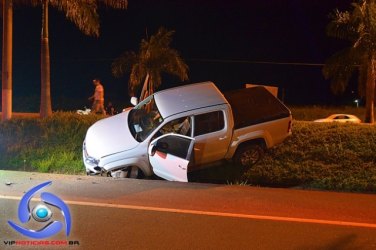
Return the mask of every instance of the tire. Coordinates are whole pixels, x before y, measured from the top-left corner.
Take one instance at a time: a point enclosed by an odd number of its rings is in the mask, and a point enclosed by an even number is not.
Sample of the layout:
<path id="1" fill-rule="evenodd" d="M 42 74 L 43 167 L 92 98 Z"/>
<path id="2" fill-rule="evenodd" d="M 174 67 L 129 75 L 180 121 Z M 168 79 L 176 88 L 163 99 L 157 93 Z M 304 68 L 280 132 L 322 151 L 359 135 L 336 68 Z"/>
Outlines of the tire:
<path id="1" fill-rule="evenodd" d="M 139 168 L 134 166 L 133 165 L 129 171 L 128 176 L 128 178 L 140 179 L 144 179 L 145 177 L 142 170 Z"/>
<path id="2" fill-rule="evenodd" d="M 241 166 L 246 169 L 250 168 L 258 162 L 263 156 L 264 152 L 264 148 L 259 144 L 247 144 L 242 146 L 235 152 L 234 159 L 235 163 Z"/>
<path id="3" fill-rule="evenodd" d="M 125 178 L 140 179 L 144 179 L 145 177 L 145 176 L 142 170 L 139 168 L 135 166 L 131 166 L 127 168 L 109 172 L 108 171 L 107 176 L 117 178 Z"/>

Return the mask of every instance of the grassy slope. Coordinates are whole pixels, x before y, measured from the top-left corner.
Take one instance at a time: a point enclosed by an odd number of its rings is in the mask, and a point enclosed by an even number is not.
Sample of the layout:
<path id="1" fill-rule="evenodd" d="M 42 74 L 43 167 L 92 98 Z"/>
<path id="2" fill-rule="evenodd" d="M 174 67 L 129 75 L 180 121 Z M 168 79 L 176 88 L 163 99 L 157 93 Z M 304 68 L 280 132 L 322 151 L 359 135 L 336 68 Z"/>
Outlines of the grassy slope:
<path id="1" fill-rule="evenodd" d="M 343 124 L 320 124 L 294 120 L 293 135 L 282 144 L 269 151 L 264 159 L 243 176 L 248 183 L 255 185 L 278 186 L 302 186 L 326 189 L 376 192 L 376 126 Z M 33 170 L 44 172 L 69 173 L 84 173 L 81 154 L 82 142 L 88 127 L 101 117 L 91 115 L 87 116 L 82 116 L 72 113 L 58 113 L 45 120 L 35 119 L 16 119 L 5 122 L 0 122 L 0 166 L 10 169 Z M 340 113 L 341 110 L 335 111 L 325 108 L 292 108 L 295 119 L 310 120 L 326 116 L 326 113 Z"/>
<path id="2" fill-rule="evenodd" d="M 275 186 L 302 186 L 327 189 L 353 191 L 376 191 L 376 127 L 367 125 L 339 124 L 332 124 L 305 122 L 295 122 L 293 128 L 293 135 L 282 144 L 274 148 L 267 152 L 263 160 L 254 167 L 245 175 L 245 179 L 250 183 L 258 185 Z"/>
<path id="3" fill-rule="evenodd" d="M 42 172 L 73 173 L 83 173 L 82 154 L 82 143 L 86 132 L 89 126 L 101 117 L 92 115 L 86 116 L 82 116 L 72 113 L 57 112 L 51 118 L 45 119 L 17 118 L 10 121 L 0 123 L 0 166 L 10 169 L 35 170 Z"/>

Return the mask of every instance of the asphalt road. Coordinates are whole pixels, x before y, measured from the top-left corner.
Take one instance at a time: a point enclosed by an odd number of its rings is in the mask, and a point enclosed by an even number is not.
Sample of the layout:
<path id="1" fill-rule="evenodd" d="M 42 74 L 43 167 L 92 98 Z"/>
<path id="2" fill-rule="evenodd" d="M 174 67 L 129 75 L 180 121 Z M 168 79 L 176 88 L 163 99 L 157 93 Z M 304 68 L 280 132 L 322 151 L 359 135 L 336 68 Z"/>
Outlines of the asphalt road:
<path id="1" fill-rule="evenodd" d="M 0 249 L 152 249 L 376 249 L 376 195 L 310 191 L 192 183 L 178 183 L 155 180 L 114 179 L 110 178 L 29 173 L 23 172 L 0 171 Z M 72 218 L 71 232 L 67 238 L 64 230 L 49 238 L 41 240 L 35 240 L 22 235 L 9 226 L 7 221 L 12 221 L 29 229 L 40 229 L 44 224 L 35 221 L 23 224 L 19 221 L 17 213 L 20 200 L 29 189 L 49 179 L 53 183 L 42 191 L 52 193 L 61 198 L 68 205 Z M 64 218 L 58 209 L 53 208 L 53 219 L 64 222 Z M 40 198 L 38 192 L 29 207 L 33 208 Z M 71 246 L 51 246 L 59 242 L 73 245 Z M 41 244 L 47 241 L 48 246 L 37 245 L 31 247 L 24 244 Z M 25 246 L 15 246 L 16 242 Z"/>

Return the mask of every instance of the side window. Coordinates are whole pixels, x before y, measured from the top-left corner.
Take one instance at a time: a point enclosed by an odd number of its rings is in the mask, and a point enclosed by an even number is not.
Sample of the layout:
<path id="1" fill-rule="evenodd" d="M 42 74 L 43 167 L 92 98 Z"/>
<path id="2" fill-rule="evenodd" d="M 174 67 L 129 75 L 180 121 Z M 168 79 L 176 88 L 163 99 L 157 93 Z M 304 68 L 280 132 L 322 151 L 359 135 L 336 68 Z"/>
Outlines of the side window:
<path id="1" fill-rule="evenodd" d="M 166 137 L 159 139 L 156 146 L 156 150 L 157 150 L 161 152 L 170 154 L 176 156 L 180 158 L 187 159 L 188 157 L 188 153 L 191 141 L 191 140 L 186 138 L 174 136 L 166 136 Z"/>
<path id="2" fill-rule="evenodd" d="M 171 121 L 167 123 L 155 133 L 152 139 L 153 140 L 158 137 L 165 134 L 171 133 L 180 134 L 182 135 L 191 136 L 191 119 L 189 116 L 185 116 Z"/>
<path id="3" fill-rule="evenodd" d="M 191 121 L 190 117 L 183 117 L 174 120 L 164 125 L 159 131 L 159 136 L 163 134 L 171 133 L 175 133 L 183 135 L 190 136 L 191 134 Z"/>
<path id="4" fill-rule="evenodd" d="M 195 116 L 194 123 L 195 121 L 195 131 L 194 136 L 197 136 L 217 131 L 222 130 L 224 127 L 224 116 L 222 111 L 214 111 L 216 112 L 212 112 Z"/>

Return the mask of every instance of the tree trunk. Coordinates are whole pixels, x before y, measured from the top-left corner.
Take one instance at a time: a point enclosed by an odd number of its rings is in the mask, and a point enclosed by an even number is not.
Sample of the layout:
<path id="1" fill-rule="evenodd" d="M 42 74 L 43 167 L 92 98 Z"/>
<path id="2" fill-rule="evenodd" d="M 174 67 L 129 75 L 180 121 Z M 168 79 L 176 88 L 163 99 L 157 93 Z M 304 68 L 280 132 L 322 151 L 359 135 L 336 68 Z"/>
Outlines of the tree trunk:
<path id="1" fill-rule="evenodd" d="M 3 35 L 2 58 L 2 120 L 7 120 L 11 119 L 12 115 L 12 58 L 13 26 L 13 17 L 12 0 L 3 0 Z"/>
<path id="2" fill-rule="evenodd" d="M 375 79 L 376 81 L 375 72 L 375 59 L 374 61 L 372 56 L 371 62 L 368 66 L 366 89 L 366 106 L 365 123 L 374 123 L 374 108 L 375 88 Z"/>
<path id="3" fill-rule="evenodd" d="M 152 80 L 152 78 L 149 82 L 149 84 L 148 91 L 149 95 L 153 95 L 154 93 L 154 84 Z"/>
<path id="4" fill-rule="evenodd" d="M 148 96 L 148 88 L 149 80 L 150 76 L 148 72 L 145 78 L 143 86 L 141 92 L 140 96 L 139 101 L 140 102 Z"/>
<path id="5" fill-rule="evenodd" d="M 42 7 L 42 21 L 41 44 L 41 94 L 40 113 L 40 117 L 43 118 L 50 116 L 52 113 L 51 103 L 50 84 L 50 58 L 49 51 L 48 28 L 48 0 L 43 0 Z"/>
<path id="6" fill-rule="evenodd" d="M 147 94 L 144 99 L 148 97 L 149 96 L 153 95 L 154 91 L 153 90 L 153 79 L 154 78 L 150 77 L 147 85 L 147 92 L 146 92 Z M 153 104 L 154 106 L 154 100 L 153 102 L 149 102 L 146 107 L 146 109 L 149 113 L 151 111 L 152 107 Z"/>

